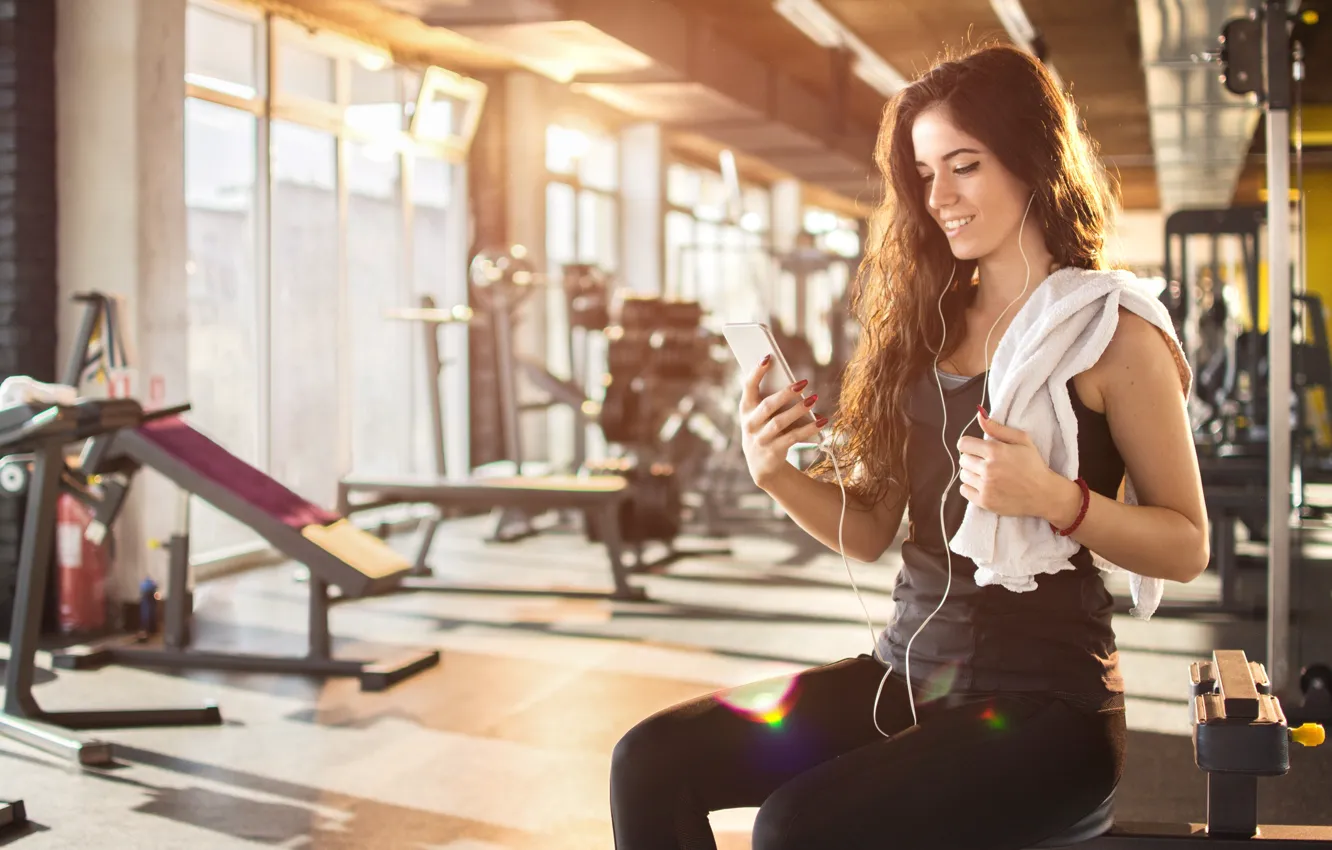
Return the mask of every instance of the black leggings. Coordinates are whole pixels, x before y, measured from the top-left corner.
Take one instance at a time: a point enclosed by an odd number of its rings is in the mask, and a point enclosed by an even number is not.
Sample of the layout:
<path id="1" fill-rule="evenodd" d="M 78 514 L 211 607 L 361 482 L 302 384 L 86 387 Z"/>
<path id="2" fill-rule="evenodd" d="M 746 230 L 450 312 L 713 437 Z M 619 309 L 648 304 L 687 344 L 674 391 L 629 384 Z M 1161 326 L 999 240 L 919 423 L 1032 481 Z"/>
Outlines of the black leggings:
<path id="1" fill-rule="evenodd" d="M 884 685 L 876 716 L 888 740 L 876 730 L 870 715 L 885 667 L 864 655 L 799 673 L 781 709 L 757 720 L 727 703 L 744 702 L 752 687 L 727 690 L 677 705 L 640 722 L 621 739 L 614 750 L 611 775 L 611 806 L 616 850 L 715 850 L 707 813 L 720 809 L 760 806 L 753 834 L 753 850 L 860 850 L 1021 850 L 1063 831 L 1090 813 L 1111 794 L 1123 771 L 1126 731 L 1123 709 L 1095 712 L 1076 709 L 1053 695 L 1011 693 L 955 698 L 928 706 L 917 705 L 920 722 L 914 729 L 904 681 L 894 672 Z"/>

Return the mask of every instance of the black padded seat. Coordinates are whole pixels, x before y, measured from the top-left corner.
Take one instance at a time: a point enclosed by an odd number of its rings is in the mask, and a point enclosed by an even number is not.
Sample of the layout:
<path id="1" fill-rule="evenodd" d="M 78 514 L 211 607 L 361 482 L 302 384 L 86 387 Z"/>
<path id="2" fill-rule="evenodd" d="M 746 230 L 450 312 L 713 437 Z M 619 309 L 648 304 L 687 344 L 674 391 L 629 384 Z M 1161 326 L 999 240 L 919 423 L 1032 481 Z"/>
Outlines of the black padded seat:
<path id="1" fill-rule="evenodd" d="M 1043 850 L 1047 848 L 1062 848 L 1075 846 L 1096 838 L 1109 831 L 1113 824 L 1114 795 L 1113 793 L 1092 812 L 1072 826 L 1060 833 L 1032 846 L 1029 850 Z"/>

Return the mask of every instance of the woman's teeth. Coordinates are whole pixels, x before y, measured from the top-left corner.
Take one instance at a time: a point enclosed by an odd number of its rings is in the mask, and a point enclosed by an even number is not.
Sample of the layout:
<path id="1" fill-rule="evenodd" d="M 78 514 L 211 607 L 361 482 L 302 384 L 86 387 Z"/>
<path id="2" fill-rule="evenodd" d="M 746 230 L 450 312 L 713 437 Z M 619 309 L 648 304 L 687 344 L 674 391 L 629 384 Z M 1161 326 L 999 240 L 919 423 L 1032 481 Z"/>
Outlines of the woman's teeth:
<path id="1" fill-rule="evenodd" d="M 973 220 L 975 216 L 945 221 L 943 226 L 948 236 L 952 236 L 959 232 L 962 228 Z"/>

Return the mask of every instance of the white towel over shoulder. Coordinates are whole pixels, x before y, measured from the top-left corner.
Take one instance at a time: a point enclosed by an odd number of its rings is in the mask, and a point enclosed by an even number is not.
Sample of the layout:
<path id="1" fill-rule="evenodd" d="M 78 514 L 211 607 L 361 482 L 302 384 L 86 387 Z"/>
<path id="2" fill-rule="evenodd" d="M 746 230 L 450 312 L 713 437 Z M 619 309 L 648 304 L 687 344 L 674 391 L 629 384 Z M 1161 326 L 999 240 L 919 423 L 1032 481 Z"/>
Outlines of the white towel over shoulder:
<path id="1" fill-rule="evenodd" d="M 1074 480 L 1079 474 L 1077 422 L 1067 386 L 1070 379 L 1096 364 L 1116 331 L 1121 307 L 1155 324 L 1171 344 L 1186 397 L 1193 378 L 1163 303 L 1131 273 L 1066 268 L 1055 272 L 1041 284 L 1013 320 L 995 352 L 989 378 L 991 415 L 997 422 L 1025 431 L 1054 471 Z M 1003 517 L 969 503 L 961 526 L 949 544 L 953 551 L 975 562 L 978 585 L 997 584 L 1019 593 L 1036 589 L 1036 576 L 1074 568 L 1069 559 L 1078 551 L 1078 543 L 1054 533 L 1045 521 L 1036 517 Z M 1134 615 L 1145 620 L 1155 612 L 1163 593 L 1163 580 L 1130 573 Z M 1132 479 L 1125 479 L 1125 502 L 1137 504 Z M 1098 557 L 1094 561 L 1103 570 L 1120 569 Z"/>

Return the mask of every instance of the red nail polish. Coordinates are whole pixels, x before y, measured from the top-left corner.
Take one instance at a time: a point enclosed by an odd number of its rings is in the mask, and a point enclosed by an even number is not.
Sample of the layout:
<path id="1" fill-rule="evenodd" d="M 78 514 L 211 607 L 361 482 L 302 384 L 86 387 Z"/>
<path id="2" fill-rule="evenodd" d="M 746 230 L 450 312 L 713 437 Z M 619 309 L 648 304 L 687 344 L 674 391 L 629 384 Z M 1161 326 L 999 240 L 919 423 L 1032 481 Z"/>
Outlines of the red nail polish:
<path id="1" fill-rule="evenodd" d="M 806 407 L 812 407 L 816 402 L 818 398 L 818 394 L 814 394 L 809 397 L 803 402 Z"/>
<path id="2" fill-rule="evenodd" d="M 808 379 L 804 379 L 793 384 L 790 388 L 793 392 L 799 392 L 803 390 L 809 383 Z"/>
<path id="3" fill-rule="evenodd" d="M 773 355 L 769 354 L 763 357 L 759 365 L 765 366 L 769 364 Z"/>
<path id="4" fill-rule="evenodd" d="M 822 428 L 827 424 L 829 420 L 826 416 L 819 416 L 816 422 L 817 427 Z"/>
<path id="5" fill-rule="evenodd" d="M 982 405 L 978 405 L 977 409 L 981 417 L 988 419 L 988 415 L 986 411 Z"/>

